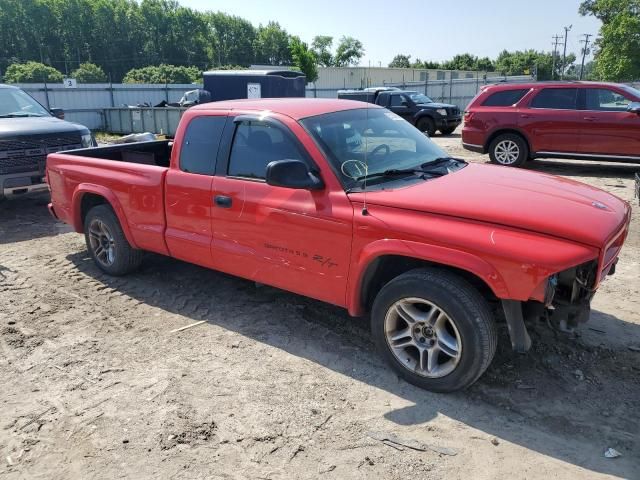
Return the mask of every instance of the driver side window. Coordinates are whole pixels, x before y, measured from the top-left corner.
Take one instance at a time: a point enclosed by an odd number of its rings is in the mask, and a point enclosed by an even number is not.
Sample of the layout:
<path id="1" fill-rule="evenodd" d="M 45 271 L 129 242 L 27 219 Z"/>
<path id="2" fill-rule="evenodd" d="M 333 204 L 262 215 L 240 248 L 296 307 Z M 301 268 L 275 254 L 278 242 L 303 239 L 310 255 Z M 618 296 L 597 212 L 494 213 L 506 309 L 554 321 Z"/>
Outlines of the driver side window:
<path id="1" fill-rule="evenodd" d="M 392 95 L 391 98 L 391 106 L 394 107 L 399 107 L 403 106 L 402 102 L 406 100 L 405 99 L 404 96 L 400 95 Z"/>
<path id="2" fill-rule="evenodd" d="M 241 177 L 265 180 L 267 165 L 272 161 L 288 159 L 306 161 L 295 143 L 279 129 L 267 123 L 255 121 L 244 121 L 237 126 L 231 150 L 228 169 L 228 175 L 234 177 Z"/>

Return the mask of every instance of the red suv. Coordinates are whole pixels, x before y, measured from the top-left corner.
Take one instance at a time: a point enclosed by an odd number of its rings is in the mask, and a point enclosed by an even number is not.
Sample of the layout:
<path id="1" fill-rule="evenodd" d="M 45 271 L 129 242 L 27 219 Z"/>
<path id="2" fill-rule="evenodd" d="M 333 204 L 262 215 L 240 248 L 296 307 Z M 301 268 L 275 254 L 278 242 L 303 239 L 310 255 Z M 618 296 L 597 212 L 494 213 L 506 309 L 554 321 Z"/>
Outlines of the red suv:
<path id="1" fill-rule="evenodd" d="M 489 153 L 492 163 L 516 167 L 521 166 L 528 160 L 541 157 L 632 162 L 640 162 L 640 91 L 627 85 L 607 83 L 583 82 L 542 82 L 526 84 L 502 84 L 486 86 L 472 101 L 465 112 L 462 139 L 463 145 L 466 149 L 482 153 Z"/>

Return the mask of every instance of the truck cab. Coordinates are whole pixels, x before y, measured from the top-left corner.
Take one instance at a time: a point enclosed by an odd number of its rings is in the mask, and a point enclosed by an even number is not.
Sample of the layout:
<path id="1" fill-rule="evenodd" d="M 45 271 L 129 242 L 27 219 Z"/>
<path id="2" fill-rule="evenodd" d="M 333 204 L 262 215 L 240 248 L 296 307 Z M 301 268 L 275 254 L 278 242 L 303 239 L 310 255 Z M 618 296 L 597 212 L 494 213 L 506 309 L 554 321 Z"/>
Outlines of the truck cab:
<path id="1" fill-rule="evenodd" d="M 44 180 L 46 155 L 55 152 L 93 146 L 95 142 L 89 130 L 84 126 L 64 121 L 53 114 L 63 116 L 60 110 L 48 110 L 25 92 L 17 87 L 0 84 L 0 200 L 28 193 L 46 191 L 48 187 Z"/>

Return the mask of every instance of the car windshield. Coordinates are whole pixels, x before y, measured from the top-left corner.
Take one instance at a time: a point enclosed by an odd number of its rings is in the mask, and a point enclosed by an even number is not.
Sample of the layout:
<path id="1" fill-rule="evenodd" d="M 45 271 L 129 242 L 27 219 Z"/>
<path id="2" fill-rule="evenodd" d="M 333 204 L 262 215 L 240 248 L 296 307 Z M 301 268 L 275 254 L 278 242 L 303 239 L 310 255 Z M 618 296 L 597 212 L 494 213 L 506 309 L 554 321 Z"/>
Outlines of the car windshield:
<path id="1" fill-rule="evenodd" d="M 351 190 L 364 187 L 363 180 L 367 180 L 367 186 L 379 184 L 403 177 L 421 178 L 414 174 L 433 167 L 434 171 L 423 177 L 442 176 L 465 165 L 465 163 L 451 158 L 425 135 L 402 118 L 383 108 L 365 108 L 329 113 L 304 119 L 300 122 L 311 134 L 323 150 L 337 173 L 346 189 Z"/>
<path id="2" fill-rule="evenodd" d="M 412 93 L 409 95 L 412 101 L 417 104 L 421 104 L 434 103 L 432 99 L 423 94 L 416 93 Z"/>
<path id="3" fill-rule="evenodd" d="M 635 101 L 640 101 L 640 90 L 637 89 L 633 87 L 626 85 L 620 85 L 621 88 L 635 97 Z"/>
<path id="4" fill-rule="evenodd" d="M 37 116 L 50 116 L 49 112 L 30 96 L 22 90 L 14 88 L 0 88 L 0 118 L 11 118 Z"/>

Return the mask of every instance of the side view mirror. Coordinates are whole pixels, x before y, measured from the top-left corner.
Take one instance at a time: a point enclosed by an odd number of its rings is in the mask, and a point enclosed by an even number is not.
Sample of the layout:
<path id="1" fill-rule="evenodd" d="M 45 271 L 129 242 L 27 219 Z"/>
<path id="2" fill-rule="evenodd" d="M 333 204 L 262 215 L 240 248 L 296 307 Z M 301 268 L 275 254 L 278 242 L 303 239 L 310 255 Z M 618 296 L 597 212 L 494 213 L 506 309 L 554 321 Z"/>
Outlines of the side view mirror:
<path id="1" fill-rule="evenodd" d="M 297 160 L 280 160 L 271 162 L 267 165 L 266 176 L 266 182 L 270 185 L 288 188 L 313 190 L 320 189 L 324 187 L 322 180 L 315 174 L 314 174 L 304 162 Z"/>
<path id="2" fill-rule="evenodd" d="M 51 110 L 50 108 L 50 113 L 56 118 L 63 120 L 64 120 L 65 116 L 64 110 L 60 108 L 52 108 Z"/>
<path id="3" fill-rule="evenodd" d="M 631 102 L 627 107 L 627 111 L 631 113 L 634 113 L 640 115 L 640 102 Z"/>

